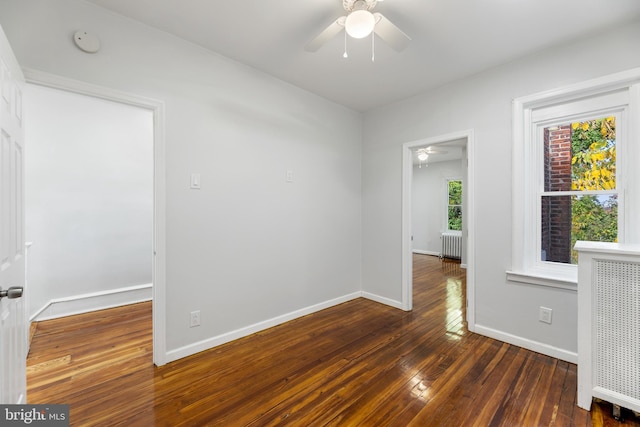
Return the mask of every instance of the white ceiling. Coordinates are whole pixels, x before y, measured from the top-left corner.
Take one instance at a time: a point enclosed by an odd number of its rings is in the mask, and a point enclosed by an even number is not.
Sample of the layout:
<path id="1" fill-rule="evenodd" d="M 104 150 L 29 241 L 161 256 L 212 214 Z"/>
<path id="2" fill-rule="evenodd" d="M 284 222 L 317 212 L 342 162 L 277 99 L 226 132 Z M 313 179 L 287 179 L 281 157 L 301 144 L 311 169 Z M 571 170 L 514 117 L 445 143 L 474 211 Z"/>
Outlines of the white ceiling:
<path id="1" fill-rule="evenodd" d="M 640 15 L 640 0 L 387 0 L 378 2 L 375 11 L 380 12 L 413 39 L 408 48 L 401 52 L 394 51 L 377 38 L 375 42 L 375 62 L 371 62 L 371 38 L 348 41 L 349 59 L 343 59 L 344 37 L 341 33 L 314 53 L 306 52 L 303 47 L 338 17 L 345 14 L 341 0 L 87 0 L 92 3 L 158 28 L 265 72 L 292 84 L 359 111 L 364 111 L 399 100 L 512 60 L 541 49 L 637 19 Z"/>

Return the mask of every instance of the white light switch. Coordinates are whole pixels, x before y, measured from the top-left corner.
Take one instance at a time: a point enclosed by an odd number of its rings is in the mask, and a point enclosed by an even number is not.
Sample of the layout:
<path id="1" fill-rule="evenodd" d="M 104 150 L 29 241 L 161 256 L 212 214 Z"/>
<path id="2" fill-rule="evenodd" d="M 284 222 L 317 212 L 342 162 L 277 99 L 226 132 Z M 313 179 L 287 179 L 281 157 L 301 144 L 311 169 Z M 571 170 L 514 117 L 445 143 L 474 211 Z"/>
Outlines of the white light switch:
<path id="1" fill-rule="evenodd" d="M 198 173 L 192 173 L 191 176 L 191 181 L 190 188 L 193 189 L 199 189 L 201 188 L 201 184 L 200 174 Z"/>
<path id="2" fill-rule="evenodd" d="M 292 170 L 287 170 L 286 173 L 286 182 L 291 183 L 292 183 L 294 178 Z"/>

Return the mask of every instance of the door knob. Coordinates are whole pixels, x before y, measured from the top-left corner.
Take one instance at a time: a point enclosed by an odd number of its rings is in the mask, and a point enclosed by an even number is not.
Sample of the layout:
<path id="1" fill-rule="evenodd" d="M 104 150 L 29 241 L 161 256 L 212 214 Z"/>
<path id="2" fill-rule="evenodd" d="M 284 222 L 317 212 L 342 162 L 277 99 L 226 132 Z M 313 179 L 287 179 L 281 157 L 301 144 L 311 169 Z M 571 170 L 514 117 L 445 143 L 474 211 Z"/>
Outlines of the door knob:
<path id="1" fill-rule="evenodd" d="M 0 290 L 0 299 L 6 297 L 10 299 L 20 298 L 22 296 L 23 292 L 23 287 L 20 287 L 14 286 L 4 291 L 1 287 Z"/>

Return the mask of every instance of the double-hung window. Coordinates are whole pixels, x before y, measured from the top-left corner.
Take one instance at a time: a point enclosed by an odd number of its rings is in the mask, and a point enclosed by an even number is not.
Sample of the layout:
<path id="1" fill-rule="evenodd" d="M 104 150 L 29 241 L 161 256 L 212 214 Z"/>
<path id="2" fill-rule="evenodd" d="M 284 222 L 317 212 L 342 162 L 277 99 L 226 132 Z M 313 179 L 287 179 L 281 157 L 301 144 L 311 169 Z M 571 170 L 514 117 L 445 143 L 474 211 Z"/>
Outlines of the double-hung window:
<path id="1" fill-rule="evenodd" d="M 631 220 L 640 216 L 638 209 L 640 198 L 640 174 L 631 167 L 640 161 L 638 103 L 640 91 L 633 78 L 618 82 L 613 79 L 606 79 L 574 87 L 519 99 L 514 102 L 513 225 L 513 248 L 512 269 L 507 274 L 508 280 L 575 289 L 577 278 L 577 255 L 572 249 L 577 240 L 619 242 L 637 239 L 639 234 L 637 221 Z"/>

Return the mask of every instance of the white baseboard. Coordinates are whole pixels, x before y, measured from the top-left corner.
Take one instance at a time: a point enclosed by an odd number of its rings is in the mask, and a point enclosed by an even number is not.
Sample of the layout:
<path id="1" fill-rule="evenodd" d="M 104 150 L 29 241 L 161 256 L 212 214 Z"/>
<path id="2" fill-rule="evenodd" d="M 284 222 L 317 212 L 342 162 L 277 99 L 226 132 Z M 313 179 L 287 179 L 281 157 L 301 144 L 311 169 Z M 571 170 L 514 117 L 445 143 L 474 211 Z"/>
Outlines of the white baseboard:
<path id="1" fill-rule="evenodd" d="M 39 321 L 57 318 L 94 311 L 146 301 L 152 300 L 152 284 L 139 285 L 85 294 L 51 300 L 30 317 L 30 321 Z"/>
<path id="2" fill-rule="evenodd" d="M 469 329 L 476 333 L 511 344 L 539 353 L 562 360 L 572 363 L 577 364 L 578 358 L 577 353 L 521 337 L 476 324 L 474 327 Z"/>
<path id="3" fill-rule="evenodd" d="M 229 332 L 172 350 L 167 351 L 165 361 L 167 363 L 174 361 L 223 344 L 252 334 L 278 325 L 315 312 L 349 301 L 363 296 L 361 292 L 355 292 L 350 294 L 291 312 Z"/>
<path id="4" fill-rule="evenodd" d="M 418 254 L 435 256 L 439 256 L 440 254 L 440 252 L 435 251 L 421 250 L 415 249 L 414 248 L 413 253 Z"/>
<path id="5" fill-rule="evenodd" d="M 394 300 L 374 294 L 367 292 L 362 291 L 362 297 L 370 300 L 390 306 L 396 308 L 403 310 L 402 302 Z"/>

